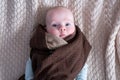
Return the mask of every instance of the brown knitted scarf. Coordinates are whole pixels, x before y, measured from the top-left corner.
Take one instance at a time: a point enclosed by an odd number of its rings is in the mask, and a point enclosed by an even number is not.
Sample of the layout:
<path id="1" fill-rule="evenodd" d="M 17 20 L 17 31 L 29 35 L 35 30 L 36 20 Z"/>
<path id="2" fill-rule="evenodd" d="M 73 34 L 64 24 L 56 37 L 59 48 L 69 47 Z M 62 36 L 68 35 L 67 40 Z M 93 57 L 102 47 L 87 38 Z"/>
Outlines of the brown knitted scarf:
<path id="1" fill-rule="evenodd" d="M 30 43 L 31 51 L 30 55 L 31 55 L 32 64 L 34 75 L 34 80 L 74 80 L 74 79 L 80 71 L 84 65 L 87 59 L 89 52 L 91 48 L 91 47 L 87 40 L 83 34 L 77 26 L 76 27 L 76 32 L 74 36 L 71 40 L 66 41 L 62 39 L 52 35 L 48 33 L 44 30 L 42 25 L 39 25 L 36 30 L 35 33 L 31 39 Z"/>

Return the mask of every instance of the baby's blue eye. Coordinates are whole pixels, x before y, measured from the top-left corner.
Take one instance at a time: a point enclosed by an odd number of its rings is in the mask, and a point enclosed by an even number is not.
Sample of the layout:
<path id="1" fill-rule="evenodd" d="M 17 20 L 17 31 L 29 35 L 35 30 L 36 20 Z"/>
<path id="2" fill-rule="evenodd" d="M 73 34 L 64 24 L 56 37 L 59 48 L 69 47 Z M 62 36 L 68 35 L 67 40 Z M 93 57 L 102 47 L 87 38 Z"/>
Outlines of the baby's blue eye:
<path id="1" fill-rule="evenodd" d="M 70 24 L 71 23 L 66 23 L 65 27 L 66 26 L 69 26 Z"/>
<path id="2" fill-rule="evenodd" d="M 52 24 L 53 27 L 57 27 L 57 24 Z"/>

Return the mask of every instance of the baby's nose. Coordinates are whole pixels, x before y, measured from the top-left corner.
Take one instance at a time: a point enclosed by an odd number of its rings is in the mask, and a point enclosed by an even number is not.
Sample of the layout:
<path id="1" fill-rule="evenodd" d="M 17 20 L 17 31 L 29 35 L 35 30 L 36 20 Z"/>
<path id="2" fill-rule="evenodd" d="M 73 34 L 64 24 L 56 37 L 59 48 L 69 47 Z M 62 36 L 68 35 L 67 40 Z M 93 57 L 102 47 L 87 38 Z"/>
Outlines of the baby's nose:
<path id="1" fill-rule="evenodd" d="M 62 31 L 66 31 L 66 27 L 64 25 L 60 25 L 59 30 Z"/>

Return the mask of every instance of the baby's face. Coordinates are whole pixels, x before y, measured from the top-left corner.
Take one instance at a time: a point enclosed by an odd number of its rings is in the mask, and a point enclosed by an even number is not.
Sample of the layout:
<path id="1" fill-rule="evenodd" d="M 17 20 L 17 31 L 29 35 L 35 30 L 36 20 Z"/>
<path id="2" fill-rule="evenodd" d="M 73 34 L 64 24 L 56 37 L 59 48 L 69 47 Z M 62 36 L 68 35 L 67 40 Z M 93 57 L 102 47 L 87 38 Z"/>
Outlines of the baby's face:
<path id="1" fill-rule="evenodd" d="M 46 18 L 46 29 L 48 33 L 55 35 L 59 37 L 64 38 L 74 33 L 75 29 L 74 20 L 73 15 L 71 11 L 66 9 L 60 9 L 62 8 L 58 9 L 55 9 L 48 12 Z"/>

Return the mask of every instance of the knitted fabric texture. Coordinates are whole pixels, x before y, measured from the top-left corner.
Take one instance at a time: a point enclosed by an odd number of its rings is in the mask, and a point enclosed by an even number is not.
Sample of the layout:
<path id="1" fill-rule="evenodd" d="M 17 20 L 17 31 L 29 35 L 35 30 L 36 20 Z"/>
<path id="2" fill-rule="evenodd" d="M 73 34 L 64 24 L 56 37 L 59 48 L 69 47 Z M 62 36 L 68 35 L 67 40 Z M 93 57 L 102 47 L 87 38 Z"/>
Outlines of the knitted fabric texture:
<path id="1" fill-rule="evenodd" d="M 87 61 L 88 67 L 88 75 L 87 80 L 119 80 L 120 78 L 120 0 L 0 0 L 0 80 L 17 80 L 25 71 L 25 67 L 27 59 L 28 61 L 30 50 L 29 43 L 31 36 L 33 32 L 34 26 L 36 23 L 45 24 L 45 14 L 47 10 L 51 7 L 58 6 L 64 6 L 68 8 L 73 12 L 75 20 L 75 24 L 77 24 L 86 37 L 87 39 L 90 43 L 92 47 L 90 54 Z"/>

